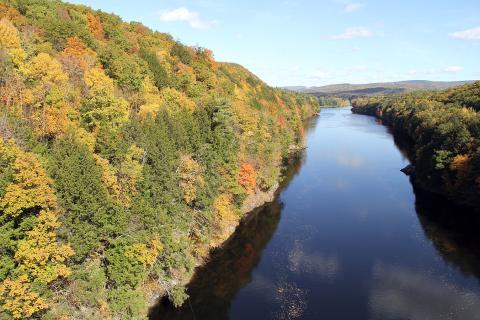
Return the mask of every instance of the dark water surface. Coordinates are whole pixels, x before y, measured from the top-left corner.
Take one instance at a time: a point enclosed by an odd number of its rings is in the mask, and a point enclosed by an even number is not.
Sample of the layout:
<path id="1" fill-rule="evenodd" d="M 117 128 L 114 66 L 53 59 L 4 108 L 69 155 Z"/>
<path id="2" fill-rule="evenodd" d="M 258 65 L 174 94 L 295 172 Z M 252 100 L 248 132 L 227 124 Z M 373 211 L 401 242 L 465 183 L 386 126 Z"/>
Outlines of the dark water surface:
<path id="1" fill-rule="evenodd" d="M 480 237 L 479 224 L 473 223 L 467 213 L 450 205 L 447 201 L 414 190 L 408 178 L 398 171 L 409 163 L 395 143 L 392 134 L 372 117 L 351 114 L 348 108 L 322 110 L 321 116 L 314 120 L 308 133 L 308 148 L 302 158 L 290 166 L 286 185 L 274 202 L 249 215 L 226 245 L 214 253 L 210 262 L 199 270 L 189 288 L 190 299 L 181 309 L 175 310 L 165 302 L 160 304 L 151 315 L 151 319 L 249 319 L 416 319 L 420 320 L 465 319 L 480 319 Z M 450 218 L 465 215 L 465 219 Z"/>

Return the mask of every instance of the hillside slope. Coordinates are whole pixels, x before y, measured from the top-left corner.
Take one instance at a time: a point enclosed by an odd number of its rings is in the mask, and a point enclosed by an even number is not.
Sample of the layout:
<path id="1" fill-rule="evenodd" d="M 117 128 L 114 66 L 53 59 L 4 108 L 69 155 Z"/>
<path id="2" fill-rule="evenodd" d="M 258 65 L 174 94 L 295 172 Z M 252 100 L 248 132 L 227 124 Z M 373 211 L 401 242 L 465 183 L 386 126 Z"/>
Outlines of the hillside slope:
<path id="1" fill-rule="evenodd" d="M 285 88 L 293 91 L 306 93 L 321 97 L 326 97 L 333 96 L 343 98 L 352 98 L 364 96 L 383 94 L 392 94 L 405 93 L 417 90 L 442 90 L 473 82 L 471 81 L 437 81 L 415 80 L 409 80 L 407 81 L 390 82 L 380 83 L 358 84 L 336 84 L 317 87 L 295 87 Z"/>
<path id="2" fill-rule="evenodd" d="M 0 0 L 0 319 L 138 319 L 146 317 L 148 306 L 160 295 L 167 294 L 174 304 L 180 305 L 186 297 L 184 286 L 192 276 L 194 267 L 206 257 L 210 248 L 218 245 L 229 236 L 243 214 L 240 207 L 252 196 L 275 187 L 282 178 L 282 160 L 303 143 L 303 121 L 319 111 L 315 98 L 269 87 L 240 65 L 216 62 L 208 49 L 187 47 L 173 40 L 170 35 L 150 30 L 138 22 L 125 23 L 117 16 L 53 0 Z"/>

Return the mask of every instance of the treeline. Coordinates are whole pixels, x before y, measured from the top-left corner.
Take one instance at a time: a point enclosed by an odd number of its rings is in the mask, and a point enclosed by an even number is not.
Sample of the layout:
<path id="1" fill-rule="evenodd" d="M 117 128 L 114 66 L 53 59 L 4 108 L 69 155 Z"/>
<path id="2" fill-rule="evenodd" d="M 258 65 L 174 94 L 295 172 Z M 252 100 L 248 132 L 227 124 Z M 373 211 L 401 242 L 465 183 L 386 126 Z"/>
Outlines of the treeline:
<path id="1" fill-rule="evenodd" d="M 282 160 L 303 143 L 304 120 L 320 110 L 315 98 L 271 88 L 241 66 L 216 62 L 211 52 L 204 48 L 184 46 L 167 34 L 155 32 L 136 22 L 125 23 L 117 16 L 54 0 L 0 0 L 0 319 L 138 319 L 146 317 L 148 307 L 159 295 L 167 294 L 176 306 L 182 304 L 186 297 L 184 286 L 191 277 L 194 268 L 212 247 L 219 245 L 230 233 L 241 217 L 241 205 L 249 195 L 269 189 L 281 179 Z"/>
<path id="2" fill-rule="evenodd" d="M 394 130 L 407 136 L 413 145 L 412 161 L 415 166 L 415 173 L 414 177 L 423 188 L 445 195 L 459 203 L 480 208 L 480 81 L 443 91 L 426 91 L 402 95 L 362 98 L 353 101 L 353 112 L 374 115 L 380 118 L 388 125 L 392 126 Z"/>
<path id="3" fill-rule="evenodd" d="M 328 96 L 318 96 L 318 98 L 320 106 L 325 107 L 345 107 L 350 106 L 350 101 L 347 99 L 342 98 L 338 97 Z"/>

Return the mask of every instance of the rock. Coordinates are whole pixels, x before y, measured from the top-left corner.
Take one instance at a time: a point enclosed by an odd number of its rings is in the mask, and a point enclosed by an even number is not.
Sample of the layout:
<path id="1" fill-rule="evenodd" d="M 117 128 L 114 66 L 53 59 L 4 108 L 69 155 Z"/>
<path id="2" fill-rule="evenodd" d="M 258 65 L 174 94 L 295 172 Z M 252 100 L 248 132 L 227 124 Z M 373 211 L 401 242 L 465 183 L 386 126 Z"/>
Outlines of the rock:
<path id="1" fill-rule="evenodd" d="M 403 172 L 405 175 L 409 176 L 413 175 L 415 171 L 415 166 L 411 164 L 408 165 L 404 168 L 399 171 Z"/>
<path id="2" fill-rule="evenodd" d="M 254 192 L 245 199 L 243 204 L 241 208 L 241 212 L 245 214 L 267 203 L 272 202 L 275 198 L 276 191 L 279 187 L 279 183 L 277 183 L 267 191 L 263 191 L 257 188 Z"/>

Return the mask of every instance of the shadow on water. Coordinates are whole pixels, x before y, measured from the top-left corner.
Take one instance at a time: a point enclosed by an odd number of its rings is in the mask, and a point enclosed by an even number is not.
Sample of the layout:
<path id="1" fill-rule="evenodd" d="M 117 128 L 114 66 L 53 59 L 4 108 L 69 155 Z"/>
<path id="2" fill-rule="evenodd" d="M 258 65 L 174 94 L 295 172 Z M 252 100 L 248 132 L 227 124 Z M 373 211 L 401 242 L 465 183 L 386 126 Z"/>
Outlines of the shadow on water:
<path id="1" fill-rule="evenodd" d="M 427 238 L 431 241 L 436 250 L 446 263 L 456 267 L 466 276 L 473 277 L 480 280 L 480 231 L 479 233 L 480 219 L 478 213 L 473 212 L 467 208 L 456 206 L 444 198 L 424 191 L 414 185 L 414 191 L 416 199 L 415 207 L 419 221 Z"/>
<path id="2" fill-rule="evenodd" d="M 419 222 L 426 236 L 432 243 L 436 250 L 445 262 L 459 269 L 465 276 L 474 277 L 480 281 L 480 231 L 480 216 L 479 212 L 467 207 L 463 207 L 455 204 L 440 195 L 426 191 L 416 184 L 412 177 L 409 181 L 412 185 L 415 196 L 415 208 Z M 393 136 L 394 142 L 396 146 L 404 157 L 411 159 L 410 156 L 414 153 L 413 142 L 406 136 L 389 129 L 389 133 Z"/>
<path id="3" fill-rule="evenodd" d="M 150 320 L 181 319 L 209 319 L 214 320 L 227 319 L 231 302 L 240 289 L 251 282 L 251 274 L 260 260 L 263 251 L 275 232 L 281 216 L 283 205 L 278 196 L 282 189 L 286 187 L 299 171 L 305 159 L 305 153 L 302 152 L 291 158 L 284 172 L 284 179 L 274 201 L 259 208 L 248 214 L 242 221 L 230 239 L 221 247 L 213 251 L 208 262 L 196 270 L 195 275 L 188 287 L 187 291 L 190 297 L 183 306 L 177 309 L 165 298 L 152 310 L 149 316 Z"/>
<path id="4" fill-rule="evenodd" d="M 432 243 L 436 250 L 446 263 L 450 264 L 456 267 L 466 276 L 473 276 L 480 280 L 480 231 L 480 214 L 471 208 L 455 205 L 444 197 L 424 190 L 414 182 L 414 179 L 410 179 L 415 197 L 415 208 L 419 221 L 426 236 Z M 393 136 L 394 142 L 396 146 L 405 158 L 410 158 L 414 151 L 413 142 L 406 136 L 389 129 L 389 133 Z"/>

